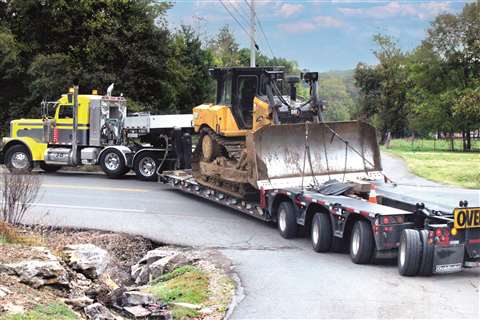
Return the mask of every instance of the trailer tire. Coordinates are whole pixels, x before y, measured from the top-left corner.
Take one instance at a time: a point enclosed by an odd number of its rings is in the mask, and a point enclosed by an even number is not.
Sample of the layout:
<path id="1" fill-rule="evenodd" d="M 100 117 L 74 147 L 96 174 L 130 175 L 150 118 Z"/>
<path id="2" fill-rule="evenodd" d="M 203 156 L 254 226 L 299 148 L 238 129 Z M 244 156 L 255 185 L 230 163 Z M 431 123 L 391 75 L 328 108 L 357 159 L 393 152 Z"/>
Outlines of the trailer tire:
<path id="1" fill-rule="evenodd" d="M 428 239 L 429 231 L 425 230 L 421 230 L 420 233 L 420 237 L 422 244 L 422 250 L 421 261 L 419 270 L 418 274 L 421 276 L 431 276 L 433 273 L 433 262 L 434 250 L 433 245 L 428 243 Z"/>
<path id="2" fill-rule="evenodd" d="M 141 180 L 146 181 L 155 181 L 157 178 L 157 172 L 158 166 L 160 162 L 157 156 L 156 157 L 154 152 L 149 152 L 145 151 L 147 152 L 143 152 L 134 159 L 133 168 L 137 177 Z"/>
<path id="3" fill-rule="evenodd" d="M 372 230 L 371 224 L 367 221 L 363 220 L 359 220 L 355 222 L 352 232 L 350 242 L 350 252 L 351 260 L 356 264 L 366 264 L 370 263 L 373 257 L 375 246 Z"/>
<path id="4" fill-rule="evenodd" d="M 111 149 L 106 151 L 102 154 L 99 162 L 102 169 L 107 176 L 111 178 L 119 178 L 126 174 L 130 170 L 126 165 L 123 154 L 119 150 Z"/>
<path id="5" fill-rule="evenodd" d="M 58 165 L 54 165 L 46 164 L 45 162 L 41 162 L 39 166 L 40 166 L 41 169 L 48 173 L 52 173 L 56 172 L 62 168 L 62 166 Z"/>
<path id="6" fill-rule="evenodd" d="M 400 240 L 400 244 L 398 258 L 398 269 L 400 274 L 404 276 L 414 276 L 418 274 L 420 266 L 422 255 L 422 245 L 420 237 L 420 233 L 416 230 L 410 229 L 406 229 L 402 231 Z"/>
<path id="7" fill-rule="evenodd" d="M 284 201 L 280 203 L 278 208 L 277 221 L 278 228 L 281 236 L 287 239 L 294 238 L 298 235 L 298 226 L 296 220 L 296 216 L 295 209 L 293 205 L 290 201 Z"/>
<path id="8" fill-rule="evenodd" d="M 33 168 L 33 162 L 29 151 L 26 146 L 19 144 L 8 148 L 5 154 L 5 164 L 11 173 L 29 173 Z"/>
<path id="9" fill-rule="evenodd" d="M 332 228 L 330 218 L 327 214 L 320 212 L 316 212 L 313 218 L 311 232 L 311 239 L 313 250 L 317 252 L 327 252 L 331 250 L 333 237 L 332 232 Z"/>

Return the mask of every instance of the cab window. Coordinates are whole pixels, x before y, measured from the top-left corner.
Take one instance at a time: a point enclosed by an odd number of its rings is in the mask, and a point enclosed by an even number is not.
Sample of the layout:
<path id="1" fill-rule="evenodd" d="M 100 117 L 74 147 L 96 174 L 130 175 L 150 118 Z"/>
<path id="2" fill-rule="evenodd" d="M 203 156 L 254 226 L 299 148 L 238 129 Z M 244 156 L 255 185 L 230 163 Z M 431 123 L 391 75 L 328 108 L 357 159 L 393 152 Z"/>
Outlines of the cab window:
<path id="1" fill-rule="evenodd" d="M 59 107 L 58 118 L 61 119 L 72 119 L 73 117 L 73 106 L 69 105 L 60 105 Z"/>
<path id="2" fill-rule="evenodd" d="M 226 77 L 220 89 L 221 91 L 220 99 L 219 104 L 224 105 L 231 106 L 232 102 L 232 96 L 231 98 L 232 88 L 232 80 L 231 76 L 227 76 L 229 77 Z"/>

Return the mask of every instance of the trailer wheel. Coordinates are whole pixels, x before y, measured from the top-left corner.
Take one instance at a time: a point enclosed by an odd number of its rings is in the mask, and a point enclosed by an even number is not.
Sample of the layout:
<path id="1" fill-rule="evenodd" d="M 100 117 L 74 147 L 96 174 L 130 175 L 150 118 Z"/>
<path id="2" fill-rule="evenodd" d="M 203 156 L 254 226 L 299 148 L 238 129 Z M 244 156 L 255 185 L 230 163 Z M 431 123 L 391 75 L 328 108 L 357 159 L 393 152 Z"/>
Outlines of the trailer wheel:
<path id="1" fill-rule="evenodd" d="M 277 221 L 279 231 L 282 237 L 288 239 L 296 237 L 298 233 L 298 226 L 296 221 L 296 217 L 295 210 L 292 203 L 289 201 L 285 201 L 280 203 L 278 210 Z"/>
<path id="2" fill-rule="evenodd" d="M 426 230 L 421 230 L 420 233 L 420 237 L 422 244 L 422 251 L 420 267 L 418 274 L 421 276 L 431 276 L 433 272 L 433 258 L 434 252 L 433 245 L 428 243 L 428 238 L 429 232 Z"/>
<path id="3" fill-rule="evenodd" d="M 10 172 L 17 173 L 26 173 L 30 172 L 33 168 L 33 162 L 29 150 L 23 145 L 15 145 L 9 148 L 8 148 L 5 154 L 5 164 Z"/>
<path id="4" fill-rule="evenodd" d="M 422 248 L 419 231 L 411 229 L 403 230 L 401 235 L 399 251 L 398 258 L 398 267 L 400 275 L 409 276 L 414 276 L 418 273 L 420 266 L 422 254 Z"/>
<path id="5" fill-rule="evenodd" d="M 159 163 L 159 161 L 153 152 L 143 152 L 134 159 L 133 168 L 135 172 L 137 177 L 141 180 L 146 181 L 155 181 L 157 177 L 157 170 Z"/>
<path id="6" fill-rule="evenodd" d="M 329 216 L 325 213 L 317 212 L 314 216 L 312 223 L 311 238 L 312 244 L 314 251 L 319 252 L 327 252 L 331 249 L 332 245 L 332 228 Z"/>
<path id="7" fill-rule="evenodd" d="M 52 173 L 56 172 L 62 168 L 62 166 L 56 165 L 52 165 L 44 163 L 46 162 L 41 162 L 40 164 L 40 168 L 46 172 L 48 173 Z"/>
<path id="8" fill-rule="evenodd" d="M 357 220 L 353 228 L 350 243 L 350 252 L 351 260 L 356 264 L 366 264 L 371 262 L 373 255 L 375 247 L 371 224 L 364 220 Z"/>
<path id="9" fill-rule="evenodd" d="M 128 167 L 126 165 L 123 154 L 119 151 L 115 149 L 111 149 L 103 153 L 100 159 L 100 165 L 102 169 L 108 177 L 113 178 L 119 178 L 125 174 L 129 171 Z"/>

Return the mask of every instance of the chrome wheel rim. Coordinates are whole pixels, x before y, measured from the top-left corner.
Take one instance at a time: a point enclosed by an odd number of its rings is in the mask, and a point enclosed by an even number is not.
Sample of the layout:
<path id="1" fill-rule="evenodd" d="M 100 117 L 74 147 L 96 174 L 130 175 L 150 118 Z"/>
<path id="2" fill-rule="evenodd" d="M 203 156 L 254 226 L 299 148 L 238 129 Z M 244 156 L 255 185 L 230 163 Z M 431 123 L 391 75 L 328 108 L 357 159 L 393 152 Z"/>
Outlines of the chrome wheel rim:
<path id="1" fill-rule="evenodd" d="M 281 210 L 279 213 L 279 226 L 281 231 L 285 231 L 286 229 L 286 224 L 287 226 L 286 219 L 286 214 L 285 210 Z"/>
<path id="2" fill-rule="evenodd" d="M 139 169 L 142 175 L 146 177 L 150 177 L 154 175 L 156 171 L 156 164 L 154 159 L 150 157 L 146 157 L 142 159 L 141 159 L 139 163 Z"/>
<path id="3" fill-rule="evenodd" d="M 109 153 L 105 158 L 105 165 L 108 170 L 113 171 L 117 170 L 119 168 L 120 164 L 120 160 L 119 156 L 115 153 Z"/>
<path id="4" fill-rule="evenodd" d="M 13 168 L 18 169 L 25 169 L 27 168 L 29 164 L 29 160 L 27 155 L 23 152 L 16 152 L 12 155 L 11 162 Z"/>
<path id="5" fill-rule="evenodd" d="M 360 233 L 356 230 L 353 235 L 352 242 L 352 253 L 356 256 L 359 250 L 360 242 Z"/>
<path id="6" fill-rule="evenodd" d="M 313 228 L 312 231 L 312 240 L 314 244 L 316 244 L 318 243 L 319 235 L 319 228 L 318 223 L 314 222 Z"/>
<path id="7" fill-rule="evenodd" d="M 403 266 L 405 262 L 406 256 L 406 246 L 405 241 L 402 241 L 400 247 L 399 257 L 400 261 L 400 265 Z"/>

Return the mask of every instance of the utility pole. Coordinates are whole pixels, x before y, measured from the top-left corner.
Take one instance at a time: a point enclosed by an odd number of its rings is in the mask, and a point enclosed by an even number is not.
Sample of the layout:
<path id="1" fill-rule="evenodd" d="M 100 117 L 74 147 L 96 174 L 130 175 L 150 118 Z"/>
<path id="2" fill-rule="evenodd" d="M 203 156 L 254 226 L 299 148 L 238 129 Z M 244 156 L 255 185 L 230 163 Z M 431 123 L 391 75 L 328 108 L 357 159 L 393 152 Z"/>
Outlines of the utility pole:
<path id="1" fill-rule="evenodd" d="M 250 67 L 255 67 L 256 65 L 256 44 L 255 40 L 256 24 L 255 4 L 255 0 L 251 0 L 250 3 L 250 43 L 251 41 L 250 50 Z"/>

